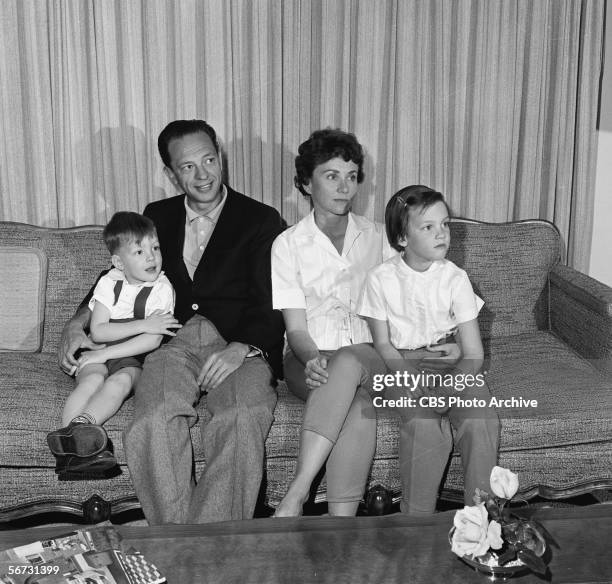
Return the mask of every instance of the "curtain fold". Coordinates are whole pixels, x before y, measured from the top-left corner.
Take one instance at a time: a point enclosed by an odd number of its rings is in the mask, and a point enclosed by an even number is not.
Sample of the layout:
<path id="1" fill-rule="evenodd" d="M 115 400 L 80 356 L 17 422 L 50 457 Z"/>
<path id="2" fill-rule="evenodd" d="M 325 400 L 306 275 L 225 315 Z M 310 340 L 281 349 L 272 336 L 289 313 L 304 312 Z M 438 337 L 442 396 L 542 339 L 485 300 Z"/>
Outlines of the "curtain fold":
<path id="1" fill-rule="evenodd" d="M 54 226 L 105 223 L 117 209 L 142 210 L 149 201 L 175 194 L 163 173 L 156 146 L 157 134 L 173 118 L 205 118 L 217 129 L 223 145 L 226 177 L 232 186 L 278 208 L 290 224 L 302 217 L 310 208 L 293 186 L 293 161 L 298 145 L 315 129 L 332 125 L 354 132 L 366 149 L 366 177 L 354 210 L 381 220 L 386 202 L 399 187 L 419 182 L 443 191 L 456 215 L 487 221 L 506 221 L 540 217 L 558 225 L 567 247 L 567 261 L 578 269 L 587 270 L 592 226 L 597 105 L 602 56 L 604 0 L 247 0 L 144 0 L 65 2 L 58 0 L 3 0 L 0 5 L 0 219 Z"/>

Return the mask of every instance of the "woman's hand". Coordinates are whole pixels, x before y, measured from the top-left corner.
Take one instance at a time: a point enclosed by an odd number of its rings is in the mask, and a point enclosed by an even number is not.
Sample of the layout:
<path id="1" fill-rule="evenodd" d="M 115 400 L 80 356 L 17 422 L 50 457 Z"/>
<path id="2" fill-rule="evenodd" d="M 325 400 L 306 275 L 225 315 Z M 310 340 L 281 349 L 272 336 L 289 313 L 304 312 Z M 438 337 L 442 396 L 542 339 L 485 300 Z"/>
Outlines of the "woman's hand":
<path id="1" fill-rule="evenodd" d="M 327 357 L 318 356 L 307 361 L 304 371 L 306 385 L 312 389 L 320 386 L 326 383 L 328 378 L 327 365 Z"/>
<path id="2" fill-rule="evenodd" d="M 310 389 L 314 389 L 327 382 L 328 377 L 327 366 L 327 358 L 321 356 L 318 348 L 308 331 L 305 309 L 283 309 L 282 312 L 286 327 L 287 337 L 288 344 L 294 354 L 300 362 L 305 364 L 304 374 L 306 386 Z"/>

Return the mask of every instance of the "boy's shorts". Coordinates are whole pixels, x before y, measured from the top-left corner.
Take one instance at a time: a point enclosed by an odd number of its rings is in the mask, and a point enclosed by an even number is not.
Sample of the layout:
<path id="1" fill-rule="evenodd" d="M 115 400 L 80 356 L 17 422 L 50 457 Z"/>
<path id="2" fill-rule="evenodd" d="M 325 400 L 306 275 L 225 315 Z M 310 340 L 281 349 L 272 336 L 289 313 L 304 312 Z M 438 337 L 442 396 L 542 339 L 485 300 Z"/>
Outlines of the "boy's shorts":
<path id="1" fill-rule="evenodd" d="M 109 376 L 113 374 L 123 368 L 130 367 L 135 367 L 141 369 L 146 355 L 139 355 L 133 356 L 108 360 L 105 364 L 108 370 L 108 374 Z"/>

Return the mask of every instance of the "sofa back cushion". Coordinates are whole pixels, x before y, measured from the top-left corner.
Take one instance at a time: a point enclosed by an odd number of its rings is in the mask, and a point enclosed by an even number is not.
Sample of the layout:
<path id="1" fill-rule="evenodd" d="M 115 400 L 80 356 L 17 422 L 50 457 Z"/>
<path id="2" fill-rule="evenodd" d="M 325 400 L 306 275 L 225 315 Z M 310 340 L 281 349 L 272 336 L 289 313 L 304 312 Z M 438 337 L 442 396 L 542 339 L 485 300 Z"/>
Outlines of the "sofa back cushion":
<path id="1" fill-rule="evenodd" d="M 0 351 L 20 351 L 35 352 L 40 350 L 42 342 L 47 274 L 47 263 L 45 254 L 36 248 L 16 246 L 0 246 Z"/>
<path id="2" fill-rule="evenodd" d="M 561 251 L 561 237 L 554 225 L 544 220 L 532 220 L 507 223 L 487 223 L 454 218 L 451 224 L 451 244 L 448 258 L 464 269 L 469 276 L 475 291 L 485 302 L 478 319 L 483 339 L 534 332 L 540 328 L 548 328 L 548 276 L 553 265 L 559 262 Z"/>
<path id="3" fill-rule="evenodd" d="M 102 270 L 110 267 L 110 257 L 102 239 L 102 226 L 89 226 L 59 229 L 38 227 L 14 222 L 0 222 L 0 247 L 4 246 L 35 249 L 46 259 L 46 289 L 44 293 L 44 321 L 42 337 L 42 343 L 38 343 L 41 351 L 55 353 L 59 343 L 63 326 L 75 310 Z M 3 316 L 0 316 L 0 329 L 4 329 L 6 325 Z"/>
<path id="4" fill-rule="evenodd" d="M 560 234 L 551 223 L 537 220 L 498 224 L 485 223 L 455 218 L 451 225 L 452 238 L 449 258 L 467 271 L 476 292 L 486 303 L 478 317 L 483 339 L 532 332 L 547 325 L 547 289 L 548 275 L 552 266 L 559 261 L 561 246 Z M 37 227 L 20 223 L 0 222 L 0 246 L 36 249 L 46 258 L 47 272 L 42 351 L 56 352 L 64 324 L 73 313 L 102 270 L 110 267 L 109 255 L 102 239 L 102 226 L 94 226 L 60 229 Z M 0 315 L 0 328 L 5 328 L 4 321 Z M 41 345 L 32 340 L 28 346 Z"/>

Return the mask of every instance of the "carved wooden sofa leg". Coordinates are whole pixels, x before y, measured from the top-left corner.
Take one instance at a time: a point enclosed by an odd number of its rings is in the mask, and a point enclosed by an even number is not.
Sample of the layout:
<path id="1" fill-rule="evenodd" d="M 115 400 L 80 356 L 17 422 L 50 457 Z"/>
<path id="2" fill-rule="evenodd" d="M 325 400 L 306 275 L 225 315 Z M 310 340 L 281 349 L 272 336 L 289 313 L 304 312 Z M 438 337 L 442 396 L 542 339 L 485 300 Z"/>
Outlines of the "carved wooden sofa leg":
<path id="1" fill-rule="evenodd" d="M 95 524 L 104 521 L 109 520 L 111 515 L 111 504 L 97 494 L 95 494 L 82 503 L 82 509 L 84 520 L 89 524 Z"/>

